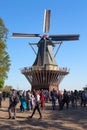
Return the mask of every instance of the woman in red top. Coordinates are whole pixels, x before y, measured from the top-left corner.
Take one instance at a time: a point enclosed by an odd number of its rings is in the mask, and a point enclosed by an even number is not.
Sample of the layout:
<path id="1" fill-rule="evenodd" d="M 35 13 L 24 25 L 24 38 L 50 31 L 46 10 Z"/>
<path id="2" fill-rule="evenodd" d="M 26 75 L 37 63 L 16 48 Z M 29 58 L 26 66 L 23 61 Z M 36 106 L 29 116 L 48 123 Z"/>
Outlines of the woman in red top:
<path id="1" fill-rule="evenodd" d="M 45 105 L 45 95 L 43 90 L 41 90 L 40 96 L 40 100 L 42 111 L 44 109 Z"/>

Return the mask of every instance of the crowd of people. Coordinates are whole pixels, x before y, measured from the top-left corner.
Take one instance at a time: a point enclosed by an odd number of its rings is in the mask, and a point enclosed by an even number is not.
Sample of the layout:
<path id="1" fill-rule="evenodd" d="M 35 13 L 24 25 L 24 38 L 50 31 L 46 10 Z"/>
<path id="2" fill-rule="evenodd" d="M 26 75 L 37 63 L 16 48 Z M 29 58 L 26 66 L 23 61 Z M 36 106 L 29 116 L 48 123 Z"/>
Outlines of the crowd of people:
<path id="1" fill-rule="evenodd" d="M 0 109 L 2 105 L 2 98 L 5 102 L 6 97 L 6 93 L 1 91 L 0 92 Z"/>
<path id="2" fill-rule="evenodd" d="M 68 91 L 64 90 L 64 92 L 62 92 L 58 91 L 58 93 L 54 88 L 51 92 L 52 106 L 53 110 L 54 110 L 56 106 L 56 102 L 58 98 L 59 110 L 63 110 L 64 106 L 66 105 L 67 110 L 71 104 L 72 109 L 73 108 L 77 108 L 77 107 L 79 103 L 81 107 L 82 106 L 86 107 L 87 101 L 87 91 L 82 90 L 84 91 L 76 91 L 78 90 L 72 91 Z"/>
<path id="3" fill-rule="evenodd" d="M 54 110 L 56 109 L 63 110 L 65 106 L 68 110 L 69 107 L 76 108 L 78 107 L 78 103 L 81 107 L 82 106 L 86 107 L 87 103 L 87 91 L 81 90 L 83 91 L 76 91 L 78 90 L 72 91 L 68 91 L 64 90 L 63 92 L 59 91 L 58 91 L 53 88 L 51 91 L 45 90 L 37 90 L 29 91 L 31 90 L 25 91 L 17 91 L 13 89 L 11 89 L 9 97 L 9 105 L 8 110 L 9 118 L 7 119 L 15 119 L 16 117 L 16 107 L 19 102 L 20 104 L 20 111 L 23 112 L 27 110 L 28 111 L 32 111 L 32 113 L 30 117 L 28 118 L 32 118 L 36 111 L 37 110 L 39 114 L 39 119 L 42 119 L 42 110 L 44 110 L 46 106 L 46 103 L 51 102 L 52 106 L 51 108 Z M 2 97 L 5 101 L 5 94 L 4 97 L 2 93 L 0 93 L 0 108 L 1 106 Z"/>
<path id="4" fill-rule="evenodd" d="M 44 95 L 46 95 L 43 90 L 39 91 L 40 90 L 36 90 L 30 91 L 31 90 L 25 91 L 20 91 L 17 93 L 13 88 L 10 93 L 9 102 L 9 109 L 8 107 L 9 118 L 7 119 L 12 119 L 10 118 L 15 119 L 16 117 L 16 107 L 19 102 L 20 102 L 20 111 L 23 112 L 26 110 L 31 111 L 31 110 L 33 111 L 31 116 L 29 117 L 32 118 L 35 113 L 36 109 L 39 113 L 40 117 L 39 119 L 40 119 L 42 118 L 41 109 L 43 110 L 45 106 L 45 101 L 47 100 L 47 96 Z M 14 114 L 12 118 L 12 109 Z M 47 94 L 47 91 L 46 92 Z"/>

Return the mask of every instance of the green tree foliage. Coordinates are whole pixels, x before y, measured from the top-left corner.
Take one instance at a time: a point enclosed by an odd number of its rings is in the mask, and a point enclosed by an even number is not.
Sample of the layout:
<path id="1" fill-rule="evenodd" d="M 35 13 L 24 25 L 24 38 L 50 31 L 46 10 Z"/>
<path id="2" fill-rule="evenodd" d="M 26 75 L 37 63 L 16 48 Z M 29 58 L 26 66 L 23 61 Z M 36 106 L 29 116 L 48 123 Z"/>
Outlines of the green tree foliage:
<path id="1" fill-rule="evenodd" d="M 83 86 L 83 90 L 86 90 L 87 92 L 87 84 L 84 88 Z"/>
<path id="2" fill-rule="evenodd" d="M 6 85 L 3 89 L 4 92 L 9 93 L 10 91 L 13 87 L 8 85 Z"/>
<path id="3" fill-rule="evenodd" d="M 4 85 L 4 80 L 2 79 L 0 79 L 0 89 L 1 91 Z"/>
<path id="4" fill-rule="evenodd" d="M 6 94 L 8 98 L 10 94 L 10 90 L 14 88 L 13 87 L 9 85 L 6 85 L 5 87 L 4 85 L 3 92 L 7 93 Z"/>
<path id="5" fill-rule="evenodd" d="M 10 58 L 8 52 L 6 51 L 7 47 L 6 44 L 8 32 L 8 30 L 5 26 L 3 21 L 0 17 L 0 88 L 2 85 L 2 80 L 4 82 L 7 77 L 8 77 L 7 74 L 10 68 L 10 64 L 11 66 L 10 62 Z M 3 84 L 4 86 L 4 83 Z"/>

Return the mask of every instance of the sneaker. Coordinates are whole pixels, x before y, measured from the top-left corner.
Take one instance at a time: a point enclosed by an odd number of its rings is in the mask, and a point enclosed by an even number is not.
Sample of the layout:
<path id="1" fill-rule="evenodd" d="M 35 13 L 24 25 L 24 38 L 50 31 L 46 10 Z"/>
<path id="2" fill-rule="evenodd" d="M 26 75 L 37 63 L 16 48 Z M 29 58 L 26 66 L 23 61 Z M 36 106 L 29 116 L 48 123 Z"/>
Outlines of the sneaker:
<path id="1" fill-rule="evenodd" d="M 29 118 L 32 118 L 32 116 L 29 116 Z"/>
<path id="2" fill-rule="evenodd" d="M 12 119 L 16 119 L 14 116 Z"/>
<path id="3" fill-rule="evenodd" d="M 41 117 L 39 118 L 37 119 L 39 120 L 43 118 Z"/>
<path id="4" fill-rule="evenodd" d="M 11 117 L 7 118 L 10 119 L 11 119 Z"/>
<path id="5" fill-rule="evenodd" d="M 31 117 L 33 116 L 29 116 L 29 117 L 26 118 L 28 119 L 33 118 Z"/>

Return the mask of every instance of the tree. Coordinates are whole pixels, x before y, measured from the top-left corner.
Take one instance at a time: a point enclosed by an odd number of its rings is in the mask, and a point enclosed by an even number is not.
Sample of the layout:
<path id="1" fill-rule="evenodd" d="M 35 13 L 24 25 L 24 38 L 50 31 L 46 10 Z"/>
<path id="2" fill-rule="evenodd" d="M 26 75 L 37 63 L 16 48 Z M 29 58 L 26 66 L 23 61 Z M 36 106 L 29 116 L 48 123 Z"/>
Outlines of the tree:
<path id="1" fill-rule="evenodd" d="M 14 87 L 6 85 L 3 90 L 4 92 L 8 92 L 9 94 L 10 90 Z"/>
<path id="2" fill-rule="evenodd" d="M 5 87 L 4 85 L 3 92 L 5 92 L 6 96 L 8 97 L 10 94 L 11 89 L 13 89 L 13 87 L 8 85 L 6 85 Z"/>
<path id="3" fill-rule="evenodd" d="M 83 86 L 83 90 L 86 90 L 87 92 L 87 86 L 86 84 L 84 88 Z"/>
<path id="4" fill-rule="evenodd" d="M 5 26 L 3 21 L 0 17 L 0 87 L 2 88 L 4 84 L 5 79 L 8 77 L 7 75 L 10 68 L 10 64 L 11 66 L 10 62 L 10 58 L 8 52 L 6 51 L 7 47 L 6 44 L 8 32 L 8 30 Z M 3 81 L 3 85 L 2 83 Z"/>
<path id="5" fill-rule="evenodd" d="M 0 79 L 0 90 L 3 88 L 4 84 L 4 80 L 2 79 Z"/>

